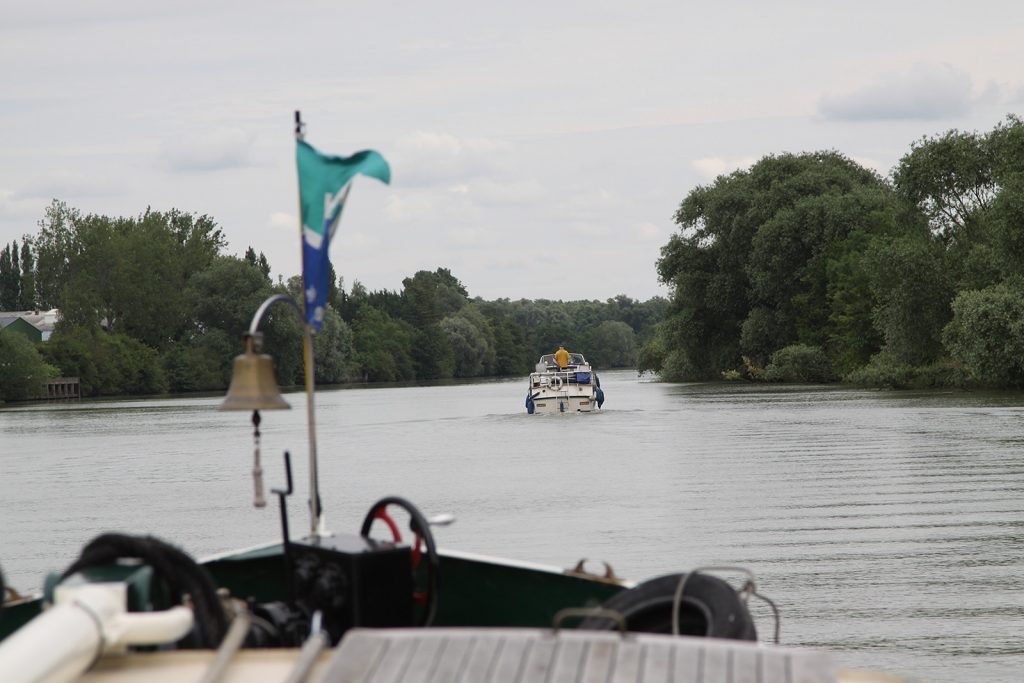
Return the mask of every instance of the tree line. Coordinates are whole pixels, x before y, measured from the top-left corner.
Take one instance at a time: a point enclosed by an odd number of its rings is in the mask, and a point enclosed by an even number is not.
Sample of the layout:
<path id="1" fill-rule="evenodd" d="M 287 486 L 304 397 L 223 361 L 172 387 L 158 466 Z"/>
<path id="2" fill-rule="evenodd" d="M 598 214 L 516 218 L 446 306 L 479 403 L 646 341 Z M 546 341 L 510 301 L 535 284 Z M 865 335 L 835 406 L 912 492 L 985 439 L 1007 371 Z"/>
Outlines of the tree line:
<path id="1" fill-rule="evenodd" d="M 34 282 L 34 260 L 30 241 L 24 241 L 20 247 L 17 240 L 0 248 L 0 311 L 28 310 L 33 308 L 35 287 Z"/>
<path id="2" fill-rule="evenodd" d="M 241 336 L 261 302 L 275 293 L 287 293 L 301 302 L 301 277 L 273 282 L 267 257 L 250 247 L 242 257 L 227 254 L 224 236 L 212 218 L 179 211 L 147 211 L 134 218 L 87 215 L 57 200 L 47 208 L 37 233 L 0 250 L 0 308 L 8 310 L 59 309 L 61 317 L 50 340 L 36 345 L 13 332 L 0 332 L 0 400 L 32 398 L 48 376 L 77 376 L 85 396 L 220 391 L 228 386 L 234 356 L 241 352 Z M 313 337 L 317 383 L 411 381 L 527 374 L 541 354 L 553 352 L 562 341 L 584 354 L 599 368 L 635 366 L 638 348 L 651 337 L 669 302 L 659 297 L 642 303 L 622 294 L 606 301 L 494 300 L 475 299 L 447 268 L 415 273 L 403 280 L 401 290 L 369 291 L 357 280 L 346 290 L 343 280 L 332 273 L 332 288 L 323 328 Z M 263 322 L 264 349 L 273 356 L 281 386 L 301 385 L 303 375 L 302 328 L 298 316 L 286 307 L 272 307 Z"/>
<path id="3" fill-rule="evenodd" d="M 695 188 L 682 200 L 674 219 L 680 229 L 662 249 L 657 265 L 659 278 L 672 289 L 666 317 L 640 354 L 639 368 L 658 372 L 669 381 L 705 380 L 719 377 L 812 382 L 840 380 L 874 386 L 916 387 L 980 385 L 998 387 L 1024 387 L 1024 122 L 1012 114 L 986 133 L 953 131 L 915 141 L 886 179 L 835 151 L 765 156 L 750 168 L 719 177 L 711 184 Z"/>

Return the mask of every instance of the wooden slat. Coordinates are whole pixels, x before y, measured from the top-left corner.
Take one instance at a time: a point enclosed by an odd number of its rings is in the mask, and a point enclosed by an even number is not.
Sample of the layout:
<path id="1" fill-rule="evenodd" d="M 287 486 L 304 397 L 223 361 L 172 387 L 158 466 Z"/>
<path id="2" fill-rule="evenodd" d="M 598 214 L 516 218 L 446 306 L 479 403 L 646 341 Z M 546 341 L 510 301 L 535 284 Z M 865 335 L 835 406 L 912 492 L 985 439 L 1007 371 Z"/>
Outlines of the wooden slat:
<path id="1" fill-rule="evenodd" d="M 390 649 L 392 642 L 384 639 L 371 639 L 354 648 L 346 648 L 344 652 L 340 646 L 336 648 L 329 661 L 323 676 L 323 681 L 340 681 L 345 680 L 360 681 L 369 680 L 374 670 L 383 659 L 386 652 Z"/>
<path id="2" fill-rule="evenodd" d="M 645 655 L 640 680 L 644 683 L 671 683 L 677 680 L 674 676 L 674 663 L 673 650 L 665 644 L 657 644 L 651 643 L 646 646 Z"/>
<path id="3" fill-rule="evenodd" d="M 580 683 L 606 683 L 609 671 L 615 664 L 618 647 L 618 642 L 617 638 L 613 640 L 603 639 L 591 642 L 588 651 L 588 655 L 582 665 L 581 675 L 579 679 Z"/>
<path id="4" fill-rule="evenodd" d="M 673 680 L 677 683 L 702 683 L 702 679 L 704 667 L 704 650 L 700 648 L 684 648 L 672 647 L 671 652 L 674 662 L 674 668 L 675 676 Z"/>
<path id="5" fill-rule="evenodd" d="M 783 653 L 768 650 L 763 655 L 760 662 L 761 672 L 761 680 L 766 681 L 781 681 L 790 682 L 788 656 Z"/>
<path id="6" fill-rule="evenodd" d="M 471 652 L 476 643 L 476 639 L 470 638 L 459 638 L 454 637 L 445 639 L 445 647 L 433 672 L 430 679 L 431 683 L 450 683 L 459 679 L 460 673 L 464 668 Z"/>
<path id="7" fill-rule="evenodd" d="M 468 657 L 455 680 L 459 683 L 475 683 L 486 680 L 489 673 L 492 669 L 501 648 L 501 643 L 500 639 L 480 634 L 475 634 L 472 640 L 473 645 Z"/>
<path id="8" fill-rule="evenodd" d="M 449 639 L 444 637 L 420 639 L 418 645 L 409 657 L 408 665 L 405 670 L 404 675 L 399 679 L 404 683 L 428 683 L 434 671 L 439 665 L 439 659 L 444 656 L 444 652 Z"/>
<path id="9" fill-rule="evenodd" d="M 698 683 L 732 683 L 732 652 L 723 648 L 711 647 L 703 647 L 703 666 Z"/>
<path id="10" fill-rule="evenodd" d="M 346 683 L 359 681 L 374 682 L 395 682 L 402 681 L 411 659 L 419 645 L 418 641 L 405 638 L 390 640 L 390 647 L 376 668 L 365 678 L 359 678 L 351 677 L 339 679 L 324 679 L 336 683 Z M 342 651 L 359 649 L 356 647 L 342 647 Z M 341 646 L 345 645 L 344 639 Z"/>
<path id="11" fill-rule="evenodd" d="M 527 656 L 520 674 L 519 681 L 536 681 L 543 682 L 547 681 L 554 666 L 554 659 L 558 649 L 559 640 L 553 635 L 532 640 L 533 645 Z"/>
<path id="12" fill-rule="evenodd" d="M 641 669 L 641 657 L 644 647 L 634 639 L 619 641 L 617 657 L 614 668 L 607 680 L 611 683 L 638 683 Z"/>
<path id="13" fill-rule="evenodd" d="M 763 652 L 756 649 L 743 648 L 732 651 L 732 683 L 761 683 L 761 664 Z M 777 683 L 786 683 L 784 680 Z"/>
<path id="14" fill-rule="evenodd" d="M 574 631 L 553 632 L 530 629 L 380 629 L 348 632 L 331 660 L 327 673 L 317 683 L 598 683 L 835 683 L 837 673 L 827 653 L 758 645 L 753 643 L 712 639 L 630 634 L 626 639 L 614 633 Z"/>
<path id="15" fill-rule="evenodd" d="M 490 672 L 490 676 L 486 679 L 487 683 L 512 683 L 518 681 L 524 658 L 528 655 L 533 643 L 519 634 L 513 634 L 502 637 L 502 647 Z M 484 683 L 483 679 L 478 683 Z"/>
<path id="16" fill-rule="evenodd" d="M 576 683 L 581 666 L 589 650 L 589 644 L 582 640 L 560 638 L 555 662 L 547 683 Z"/>

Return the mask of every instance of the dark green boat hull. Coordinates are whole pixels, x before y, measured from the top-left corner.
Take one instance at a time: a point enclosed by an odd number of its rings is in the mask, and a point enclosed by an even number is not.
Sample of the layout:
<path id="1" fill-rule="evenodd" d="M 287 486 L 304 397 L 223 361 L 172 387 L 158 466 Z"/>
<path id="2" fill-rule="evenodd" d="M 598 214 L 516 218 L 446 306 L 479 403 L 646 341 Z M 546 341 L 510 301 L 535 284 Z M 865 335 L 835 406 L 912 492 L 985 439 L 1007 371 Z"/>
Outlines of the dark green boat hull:
<path id="1" fill-rule="evenodd" d="M 568 607 L 596 607 L 624 588 L 620 585 L 592 578 L 496 559 L 440 553 L 438 605 L 434 626 L 467 626 L 548 627 L 559 610 Z M 214 558 L 203 563 L 218 587 L 226 588 L 233 597 L 260 603 L 288 600 L 286 565 L 281 544 L 276 544 Z M 152 601 L 149 594 L 149 572 L 146 568 L 117 566 L 87 570 L 92 581 L 114 580 L 126 581 L 131 585 L 130 598 L 144 604 Z M 0 640 L 15 631 L 42 611 L 43 597 L 8 606 L 0 614 Z M 52 576 L 48 583 L 52 584 L 56 577 Z"/>

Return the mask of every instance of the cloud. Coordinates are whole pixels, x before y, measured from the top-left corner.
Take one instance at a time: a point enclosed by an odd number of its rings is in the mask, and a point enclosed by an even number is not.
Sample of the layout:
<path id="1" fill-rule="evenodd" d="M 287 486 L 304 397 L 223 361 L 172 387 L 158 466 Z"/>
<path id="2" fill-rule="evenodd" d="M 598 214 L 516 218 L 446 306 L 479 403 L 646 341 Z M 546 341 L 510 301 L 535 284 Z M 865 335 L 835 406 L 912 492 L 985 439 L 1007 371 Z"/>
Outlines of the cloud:
<path id="1" fill-rule="evenodd" d="M 169 140 L 164 143 L 161 154 L 166 168 L 175 172 L 206 171 L 245 167 L 250 164 L 249 154 L 254 138 L 252 134 L 236 128 L 223 128 L 189 138 Z"/>
<path id="2" fill-rule="evenodd" d="M 57 169 L 35 177 L 25 182 L 20 191 L 15 194 L 16 198 L 27 199 L 44 199 L 48 202 L 52 199 L 76 199 L 86 197 L 107 197 L 116 194 L 121 188 L 104 173 L 96 170 L 80 171 Z"/>
<path id="3" fill-rule="evenodd" d="M 1012 92 L 1009 97 L 1009 104 L 1019 104 L 1024 103 L 1024 83 L 1013 88 Z"/>
<path id="4" fill-rule="evenodd" d="M 0 220 L 21 226 L 21 233 L 28 234 L 34 232 L 34 226 L 36 222 L 42 215 L 48 202 L 39 198 L 25 197 L 13 191 L 0 189 Z M 6 236 L 0 242 L 4 244 L 7 242 Z M 12 230 L 12 237 L 16 234 Z"/>
<path id="5" fill-rule="evenodd" d="M 948 65 L 917 64 L 907 72 L 882 74 L 873 82 L 845 94 L 824 95 L 819 101 L 818 114 L 827 120 L 850 121 L 895 120 L 933 120 L 968 113 L 975 101 L 971 76 Z"/>
<path id="6" fill-rule="evenodd" d="M 452 228 L 447 231 L 448 243 L 453 246 L 458 247 L 478 247 L 489 241 L 485 232 L 478 228 L 468 227 L 460 227 L 458 228 Z"/>
<path id="7" fill-rule="evenodd" d="M 484 179 L 466 186 L 466 192 L 477 202 L 486 206 L 499 206 L 519 205 L 529 202 L 536 202 L 542 199 L 546 194 L 545 189 L 540 182 L 534 179 L 513 180 L 506 182 L 496 182 L 488 179 Z"/>
<path id="8" fill-rule="evenodd" d="M 332 242 L 332 246 L 339 245 L 341 251 L 352 253 L 352 252 L 361 253 L 374 252 L 379 250 L 384 247 L 382 241 L 379 236 L 356 230 L 344 230 L 339 232 L 337 237 Z"/>
<path id="9" fill-rule="evenodd" d="M 270 215 L 267 225 L 272 228 L 277 229 L 295 230 L 298 223 L 296 215 L 285 212 L 274 212 Z"/>
<path id="10" fill-rule="evenodd" d="M 632 225 L 632 229 L 637 238 L 643 240 L 663 240 L 666 236 L 661 228 L 653 223 L 647 222 Z"/>
<path id="11" fill-rule="evenodd" d="M 693 161 L 691 165 L 703 176 L 708 179 L 714 179 L 721 175 L 727 174 L 739 169 L 747 169 L 755 163 L 756 159 L 752 157 L 733 158 L 711 157 L 705 157 Z"/>
<path id="12" fill-rule="evenodd" d="M 875 159 L 868 157 L 853 155 L 850 158 L 859 165 L 870 170 L 872 170 L 883 176 L 887 174 L 889 169 L 887 165 Z"/>
<path id="13" fill-rule="evenodd" d="M 384 211 L 385 215 L 389 221 L 396 223 L 421 223 L 431 220 L 436 212 L 437 196 L 433 196 L 429 193 L 393 193 L 388 198 Z"/>
<path id="14" fill-rule="evenodd" d="M 396 182 L 406 185 L 433 186 L 460 183 L 465 184 L 475 177 L 507 176 L 507 154 L 511 148 L 509 144 L 499 140 L 477 137 L 461 138 L 448 133 L 418 131 L 397 139 L 394 168 L 402 169 L 400 175 L 396 177 Z"/>

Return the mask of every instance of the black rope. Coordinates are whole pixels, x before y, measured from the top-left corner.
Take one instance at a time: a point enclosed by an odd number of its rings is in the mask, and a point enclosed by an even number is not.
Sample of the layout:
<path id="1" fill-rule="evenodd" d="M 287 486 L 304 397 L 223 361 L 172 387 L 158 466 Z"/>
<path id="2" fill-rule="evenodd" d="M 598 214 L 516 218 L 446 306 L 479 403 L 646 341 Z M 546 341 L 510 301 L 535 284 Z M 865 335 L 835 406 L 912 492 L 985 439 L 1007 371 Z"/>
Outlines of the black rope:
<path id="1" fill-rule="evenodd" d="M 213 580 L 207 570 L 180 549 L 152 536 L 131 536 L 122 534 L 108 533 L 97 537 L 84 547 L 79 558 L 62 574 L 61 580 L 86 568 L 115 563 L 118 559 L 137 558 L 153 568 L 155 574 L 165 582 L 176 604 L 182 604 L 184 594 L 188 594 L 191 598 L 195 622 L 194 632 L 197 646 L 203 648 L 214 648 L 218 646 L 227 631 L 227 620 L 218 598 Z"/>

